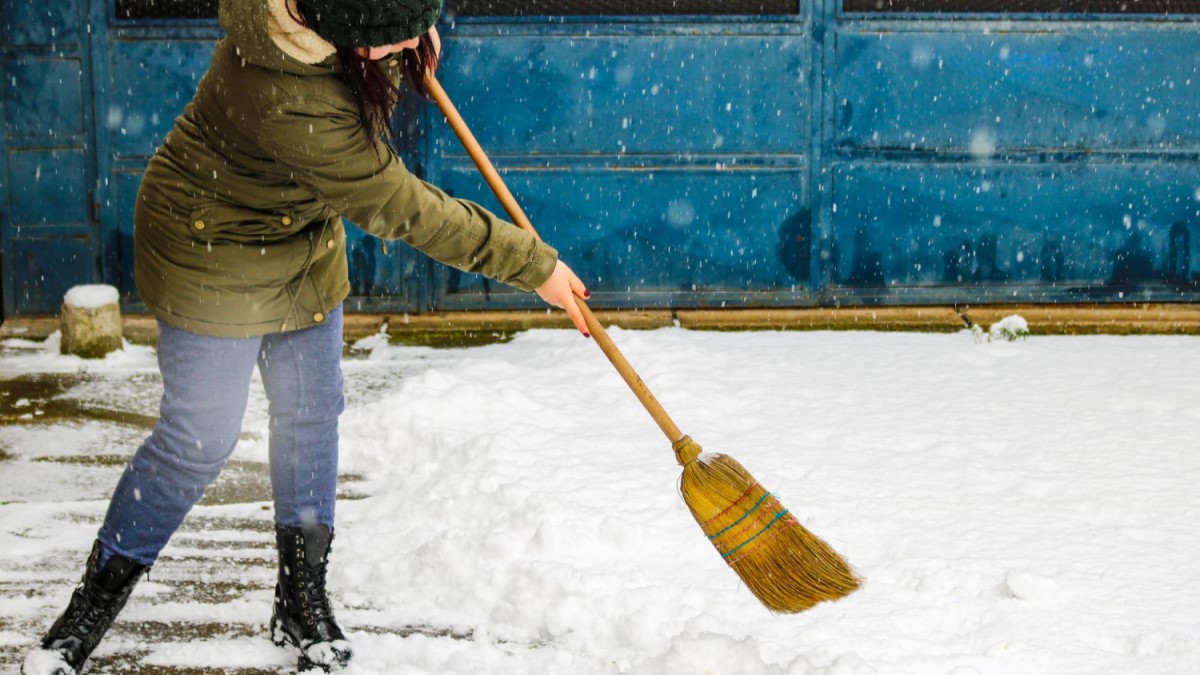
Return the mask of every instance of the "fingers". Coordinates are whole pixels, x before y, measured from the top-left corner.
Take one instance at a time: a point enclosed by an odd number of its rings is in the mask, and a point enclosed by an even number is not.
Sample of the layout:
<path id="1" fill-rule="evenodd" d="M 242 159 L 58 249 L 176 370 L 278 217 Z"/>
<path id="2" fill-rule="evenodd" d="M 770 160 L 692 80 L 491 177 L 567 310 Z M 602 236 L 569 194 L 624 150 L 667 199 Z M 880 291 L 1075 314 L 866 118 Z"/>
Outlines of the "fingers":
<path id="1" fill-rule="evenodd" d="M 579 297 L 586 299 L 590 298 L 590 293 L 582 281 L 576 276 L 572 274 L 569 280 L 569 284 L 572 292 Z"/>
<path id="2" fill-rule="evenodd" d="M 571 291 L 576 295 L 585 299 L 590 298 L 590 294 L 585 285 L 567 264 L 559 261 L 556 267 L 556 273 L 560 269 L 564 272 Z"/>
<path id="3" fill-rule="evenodd" d="M 560 263 L 566 274 L 569 289 L 572 296 L 564 299 L 563 307 L 572 321 L 580 332 L 586 337 L 590 337 L 590 331 L 578 302 L 575 301 L 575 296 L 586 299 L 590 297 L 590 293 L 582 281 L 565 263 Z"/>
<path id="4" fill-rule="evenodd" d="M 576 301 L 576 297 L 585 298 L 590 297 L 590 293 L 582 282 L 567 265 L 560 260 L 556 265 L 550 277 L 542 286 L 537 289 L 537 293 L 547 302 L 554 306 L 563 308 L 577 329 L 586 337 L 590 337 L 590 332 L 580 306 Z"/>
<path id="5" fill-rule="evenodd" d="M 591 337 L 589 327 L 588 327 L 582 311 L 579 305 L 575 300 L 574 296 L 568 297 L 564 308 L 571 320 L 584 337 Z"/>

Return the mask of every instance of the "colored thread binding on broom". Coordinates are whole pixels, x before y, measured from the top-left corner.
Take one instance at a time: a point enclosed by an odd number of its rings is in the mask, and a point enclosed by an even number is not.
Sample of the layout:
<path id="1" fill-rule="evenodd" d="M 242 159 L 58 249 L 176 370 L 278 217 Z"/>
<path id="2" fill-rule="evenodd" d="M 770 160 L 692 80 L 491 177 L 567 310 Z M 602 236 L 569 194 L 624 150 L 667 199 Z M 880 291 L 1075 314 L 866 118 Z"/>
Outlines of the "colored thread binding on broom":
<path id="1" fill-rule="evenodd" d="M 741 555 L 727 560 L 727 562 L 730 566 L 734 566 L 738 563 L 754 553 L 760 548 L 768 546 L 777 538 L 790 529 L 799 528 L 800 524 L 795 518 L 791 517 L 789 513 L 785 511 L 779 515 L 777 519 L 784 519 L 784 522 L 774 529 L 770 536 L 759 540 L 757 535 L 752 539 L 747 541 L 743 546 L 750 544 L 754 539 L 759 541 L 753 545 L 748 547 Z M 730 551 L 730 555 L 736 551 Z M 766 533 L 765 530 L 759 534 Z"/>
<path id="2" fill-rule="evenodd" d="M 768 491 L 734 459 L 724 454 L 702 454 L 685 462 L 680 488 L 685 502 L 702 529 L 724 561 L 734 570 L 754 595 L 771 611 L 789 613 L 803 611 L 821 602 L 839 599 L 857 589 L 860 582 L 847 562 L 825 542 L 811 533 Z M 686 459 L 695 443 L 688 439 L 675 448 Z"/>
<path id="3" fill-rule="evenodd" d="M 702 528 L 721 554 L 723 559 L 727 559 L 765 534 L 783 520 L 781 528 L 797 522 L 789 516 L 790 512 L 779 503 L 770 492 L 763 490 L 756 503 L 736 520 L 715 533 L 709 533 L 713 522 L 726 514 L 740 503 L 760 486 L 756 481 L 740 498 L 715 517 L 702 524 Z M 727 537 L 725 535 L 756 513 L 754 519 Z M 725 536 L 726 542 L 718 541 Z M 764 541 L 769 541 L 773 536 Z M 745 536 L 753 531 L 751 535 Z"/>

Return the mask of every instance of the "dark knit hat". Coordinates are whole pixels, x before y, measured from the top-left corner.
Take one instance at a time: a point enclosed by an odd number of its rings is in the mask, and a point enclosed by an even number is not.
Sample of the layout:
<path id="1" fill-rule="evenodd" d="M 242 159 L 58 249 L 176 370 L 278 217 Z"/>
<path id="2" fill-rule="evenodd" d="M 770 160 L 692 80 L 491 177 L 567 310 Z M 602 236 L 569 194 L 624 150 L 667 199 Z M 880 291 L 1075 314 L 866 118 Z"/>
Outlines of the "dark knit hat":
<path id="1" fill-rule="evenodd" d="M 328 42 L 340 47 L 369 47 L 396 44 L 424 34 L 437 20 L 441 12 L 442 0 L 297 0 L 297 6 L 307 26 Z"/>

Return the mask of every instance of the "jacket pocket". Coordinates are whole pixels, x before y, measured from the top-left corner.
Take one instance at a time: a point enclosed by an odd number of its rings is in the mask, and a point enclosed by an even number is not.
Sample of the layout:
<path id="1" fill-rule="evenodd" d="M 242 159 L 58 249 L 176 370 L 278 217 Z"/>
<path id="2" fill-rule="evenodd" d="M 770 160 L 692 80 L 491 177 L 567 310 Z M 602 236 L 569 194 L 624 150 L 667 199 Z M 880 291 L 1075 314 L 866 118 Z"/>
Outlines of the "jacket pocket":
<path id="1" fill-rule="evenodd" d="M 225 204 L 196 205 L 190 212 L 188 226 L 194 245 L 179 253 L 189 258 L 188 266 L 211 274 L 222 279 L 219 283 L 232 290 L 259 287 L 279 287 L 292 281 L 303 272 L 304 263 L 310 252 L 309 237 L 303 233 L 304 223 L 284 210 L 278 212 L 244 208 Z"/>
<path id="2" fill-rule="evenodd" d="M 215 243 L 222 242 L 259 245 L 268 245 L 284 241 L 298 234 L 306 224 L 291 210 L 258 210 L 223 203 L 199 204 L 190 213 L 189 228 L 193 236 L 202 241 Z"/>

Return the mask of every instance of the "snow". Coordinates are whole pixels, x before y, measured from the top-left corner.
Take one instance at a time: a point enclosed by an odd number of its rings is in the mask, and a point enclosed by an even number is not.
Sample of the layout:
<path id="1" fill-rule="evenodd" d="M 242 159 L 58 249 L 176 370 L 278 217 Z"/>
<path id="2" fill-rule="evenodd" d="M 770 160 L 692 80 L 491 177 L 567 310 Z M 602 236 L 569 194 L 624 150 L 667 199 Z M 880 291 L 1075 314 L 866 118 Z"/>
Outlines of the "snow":
<path id="1" fill-rule="evenodd" d="M 123 340 L 123 348 L 109 353 L 100 359 L 85 359 L 78 356 L 61 354 L 61 331 L 54 331 L 46 340 L 38 341 L 16 338 L 0 339 L 0 349 L 21 358 L 6 357 L 0 367 L 0 376 L 22 373 L 144 372 L 153 370 L 157 367 L 153 348 L 130 344 Z"/>
<path id="2" fill-rule="evenodd" d="M 1003 318 L 990 326 L 989 333 L 991 340 L 1003 340 L 1014 341 L 1029 336 L 1030 332 L 1027 321 L 1019 315 L 1010 315 Z"/>
<path id="3" fill-rule="evenodd" d="M 88 284 L 74 286 L 68 290 L 64 297 L 64 304 L 78 308 L 87 308 L 92 309 L 118 303 L 119 299 L 119 293 L 116 287 L 104 284 Z"/>
<path id="4" fill-rule="evenodd" d="M 1033 336 L 1019 342 L 978 342 L 973 334 L 780 332 L 714 333 L 672 329 L 612 332 L 613 338 L 682 429 L 711 451 L 736 457 L 811 530 L 844 554 L 867 581 L 859 593 L 794 616 L 766 612 L 715 553 L 677 495 L 678 470 L 669 444 L 593 343 L 570 331 L 529 331 L 507 344 L 452 350 L 391 346 L 379 335 L 362 342 L 345 362 L 348 406 L 342 418 L 341 468 L 366 498 L 340 502 L 329 584 L 356 655 L 347 675 L 398 673 L 743 674 L 1176 675 L 1200 672 L 1200 537 L 1195 536 L 1200 464 L 1200 345 L 1195 337 Z M 141 649 L 141 662 L 164 667 L 294 669 L 295 655 L 272 645 L 267 634 L 272 578 L 270 548 L 226 550 L 229 540 L 198 534 L 171 543 L 149 581 L 139 586 L 121 618 L 139 622 L 219 623 L 245 629 L 190 640 L 115 632 L 97 655 Z M 80 467 L 75 482 L 58 475 L 67 465 L 31 461 L 87 445 L 111 454 L 133 434 L 91 422 L 0 427 L 1 473 L 21 480 L 0 482 L 0 588 L 35 584 L 29 561 L 83 560 L 104 509 L 103 488 L 114 483 L 121 467 Z M 57 592 L 0 594 L 0 647 L 24 651 L 60 610 L 78 570 L 63 566 Z M 226 600 L 171 600 L 175 560 L 209 556 L 222 562 L 206 569 L 205 582 L 247 580 L 253 589 Z M 31 372 L 66 372 L 94 366 L 10 339 L 0 354 L 0 378 Z M 87 383 L 88 396 L 133 397 L 119 382 L 153 367 L 153 352 L 127 347 L 126 355 L 103 361 Z M 235 460 L 266 461 L 266 413 L 257 384 Z M 269 502 L 198 506 L 190 518 L 270 520 Z M 234 539 L 268 544 L 270 534 L 243 530 Z"/>
<path id="5" fill-rule="evenodd" d="M 57 652 L 37 649 L 30 652 L 27 656 L 24 665 L 29 672 L 40 673 L 69 672 L 70 666 L 62 656 Z"/>

